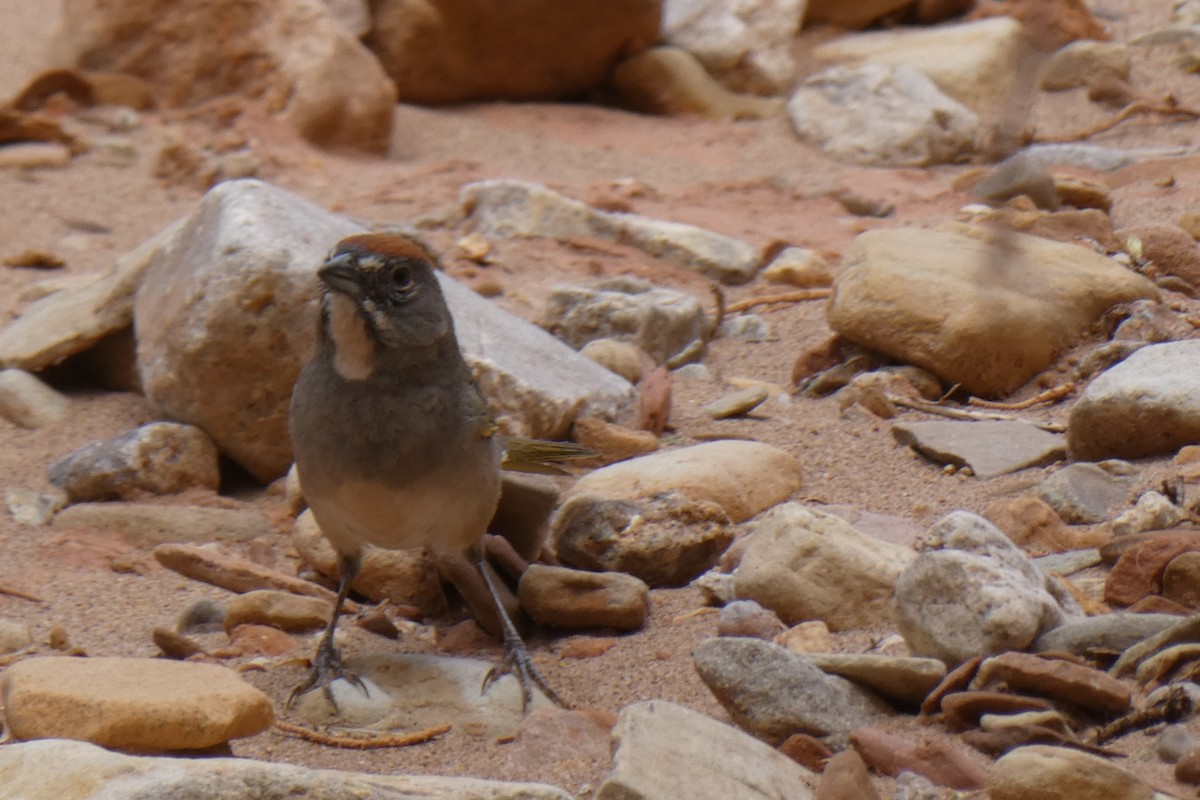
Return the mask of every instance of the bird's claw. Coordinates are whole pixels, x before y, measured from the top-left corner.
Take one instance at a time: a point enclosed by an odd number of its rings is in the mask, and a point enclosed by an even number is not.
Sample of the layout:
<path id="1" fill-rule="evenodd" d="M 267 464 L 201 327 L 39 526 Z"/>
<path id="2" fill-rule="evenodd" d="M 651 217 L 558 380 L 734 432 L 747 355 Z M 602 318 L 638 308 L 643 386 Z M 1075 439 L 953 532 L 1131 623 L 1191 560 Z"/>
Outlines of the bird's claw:
<path id="1" fill-rule="evenodd" d="M 360 677 L 347 669 L 335 647 L 322 641 L 314 658 L 312 672 L 306 681 L 292 690 L 285 706 L 290 709 L 299 698 L 316 688 L 320 687 L 335 713 L 340 711 L 331 688 L 332 683 L 340 678 L 362 690 L 364 695 L 370 696 L 366 685 Z"/>
<path id="2" fill-rule="evenodd" d="M 485 676 L 481 688 L 481 693 L 486 693 L 493 683 L 506 674 L 513 675 L 519 683 L 522 694 L 522 710 L 527 711 L 532 699 L 532 689 L 534 685 L 551 701 L 560 708 L 566 708 L 566 705 L 547 683 L 534 664 L 523 641 L 519 638 L 505 638 L 505 654 L 500 662 L 491 667 Z"/>

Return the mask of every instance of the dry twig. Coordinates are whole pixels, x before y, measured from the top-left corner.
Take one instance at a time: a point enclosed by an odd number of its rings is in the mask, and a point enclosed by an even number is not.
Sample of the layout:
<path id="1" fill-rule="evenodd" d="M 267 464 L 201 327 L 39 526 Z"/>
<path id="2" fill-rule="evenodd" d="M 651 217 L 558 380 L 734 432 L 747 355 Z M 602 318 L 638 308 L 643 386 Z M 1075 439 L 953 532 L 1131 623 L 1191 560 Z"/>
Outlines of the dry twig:
<path id="1" fill-rule="evenodd" d="M 1171 99 L 1156 105 L 1143 99 L 1135 101 L 1126 106 L 1108 120 L 1094 127 L 1072 134 L 1056 137 L 1038 137 L 1038 142 L 1051 143 L 1067 143 L 1081 141 L 1099 133 L 1107 131 L 1138 114 L 1158 114 L 1168 116 L 1183 116 L 1194 120 L 1200 118 L 1200 111 L 1176 105 Z"/>
<path id="2" fill-rule="evenodd" d="M 1043 392 L 1035 396 L 1019 402 L 1002 402 L 990 401 L 975 397 L 969 397 L 968 404 L 974 406 L 997 410 L 1016 411 L 1027 409 L 1042 403 L 1056 402 L 1070 395 L 1076 388 L 1074 383 L 1068 382 Z"/>
<path id="3" fill-rule="evenodd" d="M 42 598 L 32 594 L 5 584 L 0 584 L 0 594 L 8 595 L 29 601 L 39 603 L 44 602 Z"/>
<path id="4" fill-rule="evenodd" d="M 787 292 L 757 297 L 748 298 L 728 304 L 724 310 L 728 313 L 738 313 L 758 306 L 785 303 L 793 303 L 828 298 L 833 293 L 831 288 L 817 288 Z"/>
<path id="5" fill-rule="evenodd" d="M 896 405 L 953 419 L 978 421 L 989 420 L 1013 421 L 1019 418 L 1006 414 L 981 412 L 945 407 L 926 401 L 921 401 L 887 393 L 886 398 Z M 1037 427 L 1052 432 L 1061 432 L 1066 429 L 1062 424 L 1031 422 Z"/>
<path id="6" fill-rule="evenodd" d="M 393 734 L 374 735 L 366 737 L 336 735 L 314 730 L 280 720 L 275 720 L 275 727 L 286 733 L 316 744 L 347 749 L 374 749 L 402 747 L 426 742 L 449 731 L 451 726 L 446 724 L 408 734 L 399 735 Z"/>

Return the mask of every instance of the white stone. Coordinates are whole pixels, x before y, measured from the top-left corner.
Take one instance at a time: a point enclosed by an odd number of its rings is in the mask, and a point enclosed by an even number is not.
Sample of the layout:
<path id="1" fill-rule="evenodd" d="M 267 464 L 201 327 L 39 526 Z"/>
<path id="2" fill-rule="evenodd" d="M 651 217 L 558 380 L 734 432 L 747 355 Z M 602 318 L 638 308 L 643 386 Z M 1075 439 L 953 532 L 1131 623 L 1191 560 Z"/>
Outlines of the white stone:
<path id="1" fill-rule="evenodd" d="M 923 166 L 960 161 L 973 154 L 979 123 L 974 112 L 941 92 L 926 75 L 908 65 L 887 66 L 868 62 L 857 66 L 835 66 L 808 78 L 788 100 L 787 111 L 799 136 L 830 155 L 864 165 L 883 166 Z"/>

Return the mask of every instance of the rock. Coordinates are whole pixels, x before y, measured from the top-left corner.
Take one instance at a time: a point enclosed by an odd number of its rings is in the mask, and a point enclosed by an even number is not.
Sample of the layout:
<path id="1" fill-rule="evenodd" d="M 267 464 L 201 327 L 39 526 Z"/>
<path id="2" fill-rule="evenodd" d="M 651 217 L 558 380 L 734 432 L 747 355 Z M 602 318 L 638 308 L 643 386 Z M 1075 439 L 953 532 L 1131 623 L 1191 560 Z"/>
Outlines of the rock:
<path id="1" fill-rule="evenodd" d="M 564 563 L 584 569 L 626 572 L 654 586 L 675 586 L 683 584 L 712 567 L 733 538 L 731 521 L 720 505 L 710 500 L 694 500 L 678 491 L 666 491 L 647 498 L 614 499 L 602 494 L 572 494 L 555 515 L 551 535 L 558 556 Z"/>
<path id="2" fill-rule="evenodd" d="M 1193 551 L 1180 554 L 1171 559 L 1162 573 L 1162 595 L 1166 598 L 1174 601 L 1191 610 L 1200 610 L 1200 552 Z"/>
<path id="3" fill-rule="evenodd" d="M 701 678 L 741 728 L 774 745 L 796 732 L 809 733 L 830 742 L 843 742 L 852 729 L 882 721 L 889 712 L 888 706 L 873 693 L 841 678 L 825 674 L 806 658 L 773 644 L 750 638 L 714 638 L 702 642 L 693 653 L 694 664 Z"/>
<path id="4" fill-rule="evenodd" d="M 1176 276 L 1200 288 L 1200 251 L 1194 238 L 1180 227 L 1169 223 L 1152 223 L 1123 229 L 1118 233 L 1123 243 L 1134 239 L 1139 243 L 1142 257 L 1151 260 L 1158 272 Z"/>
<path id="5" fill-rule="evenodd" d="M 867 765 L 857 751 L 851 747 L 829 758 L 822 773 L 815 800 L 841 800 L 845 798 L 856 798 L 860 800 L 880 800 L 880 796 L 871 783 Z"/>
<path id="6" fill-rule="evenodd" d="M 830 653 L 834 648 L 834 643 L 829 629 L 825 622 L 820 620 L 813 620 L 797 624 L 773 638 L 774 643 L 784 647 L 791 652 L 803 655 L 818 653 Z"/>
<path id="7" fill-rule="evenodd" d="M 0 657 L 15 653 L 32 644 L 32 638 L 29 628 L 25 623 L 9 618 L 0 618 Z"/>
<path id="8" fill-rule="evenodd" d="M 763 342 L 771 338 L 771 326 L 763 316 L 755 314 L 740 314 L 723 320 L 718 329 L 718 336 L 737 342 Z"/>
<path id="9" fill-rule="evenodd" d="M 785 284 L 803 288 L 826 287 L 833 283 L 834 271 L 825 259 L 817 252 L 808 248 L 789 246 L 781 250 L 763 269 L 761 276 L 771 283 Z"/>
<path id="10" fill-rule="evenodd" d="M 1200 784 L 1200 747 L 1197 747 L 1182 757 L 1175 765 L 1174 774 L 1176 781 L 1193 785 Z"/>
<path id="11" fill-rule="evenodd" d="M 596 452 L 601 459 L 607 463 L 631 458 L 654 452 L 660 448 L 659 438 L 652 431 L 638 430 L 590 417 L 577 420 L 573 429 L 573 437 L 579 444 Z"/>
<path id="12" fill-rule="evenodd" d="M 973 152 L 979 120 L 969 109 L 945 95 L 922 73 L 905 65 L 890 67 L 868 62 L 854 67 L 833 67 L 808 78 L 788 101 L 787 110 L 795 129 L 802 139 L 832 156 L 868 166 L 926 166 L 963 160 Z"/>
<path id="13" fill-rule="evenodd" d="M 1037 488 L 1038 495 L 1068 524 L 1090 524 L 1106 521 L 1113 510 L 1127 501 L 1131 488 L 1131 482 L 1127 479 L 1114 475 L 1094 463 L 1072 463 L 1058 470 L 1043 481 Z"/>
<path id="14" fill-rule="evenodd" d="M 965 390 L 984 397 L 1009 393 L 1051 365 L 1064 347 L 1087 333 L 1103 312 L 1116 303 L 1158 295 L 1152 283 L 1115 262 L 1075 246 L 1015 233 L 1006 233 L 1003 245 L 988 238 L 994 235 L 966 225 L 930 232 L 912 228 L 868 231 L 856 237 L 845 257 L 827 313 L 831 328 L 852 342 L 929 370 L 947 383 L 960 383 Z M 1005 248 L 1004 285 L 998 287 L 992 267 L 997 247 Z"/>
<path id="15" fill-rule="evenodd" d="M 372 26 L 371 13 L 366 0 L 323 0 L 334 18 L 345 28 L 357 38 L 361 39 L 370 31 Z"/>
<path id="16" fill-rule="evenodd" d="M 88 349 L 107 337 L 132 325 L 134 296 L 146 269 L 157 252 L 176 235 L 181 225 L 174 223 L 119 259 L 109 273 L 84 285 L 58 291 L 32 303 L 20 316 L 0 332 L 0 366 L 36 371 L 58 363 L 70 356 Z"/>
<path id="17" fill-rule="evenodd" d="M 904 771 L 897 776 L 894 788 L 893 800 L 939 800 L 943 795 L 936 785 L 926 777 L 910 771 Z"/>
<path id="18" fill-rule="evenodd" d="M 140 287 L 135 312 L 138 334 L 138 365 L 147 398 L 167 416 L 203 428 L 223 451 L 265 483 L 285 473 L 292 462 L 286 415 L 293 383 L 312 346 L 315 328 L 317 269 L 334 242 L 362 229 L 285 191 L 252 179 L 218 184 L 180 224 L 178 236 L 159 250 Z M 612 415 L 628 400 L 632 389 L 623 380 L 576 354 L 543 331 L 503 311 L 465 287 L 439 274 L 464 352 L 504 431 L 554 439 L 565 435 L 577 413 Z"/>
<path id="19" fill-rule="evenodd" d="M 366 545 L 364 549 L 361 570 L 352 585 L 353 590 L 373 601 L 390 601 L 395 604 L 416 606 L 425 616 L 434 616 L 445 611 L 447 601 L 432 556 L 422 549 L 388 550 Z M 307 510 L 297 518 L 291 539 L 303 561 L 332 580 L 338 577 L 336 553 L 322 534 L 311 512 Z"/>
<path id="20" fill-rule="evenodd" d="M 791 49 L 807 5 L 806 0 L 756 0 L 752 2 L 732 2 L 728 0 L 666 0 L 663 4 L 663 37 L 666 43 L 683 49 L 695 55 L 703 66 L 723 84 L 734 90 L 764 95 L 781 94 L 791 88 L 798 68 Z"/>
<path id="21" fill-rule="evenodd" d="M 662 493 L 676 491 L 694 500 L 709 500 L 720 504 L 733 522 L 742 522 L 784 500 L 800 487 L 801 469 L 799 461 L 784 451 L 763 443 L 739 440 L 722 440 L 662 452 L 619 463 L 591 472 L 578 480 L 568 494 L 568 498 L 586 493 L 593 493 L 615 498 L 651 498 Z"/>
<path id="22" fill-rule="evenodd" d="M 1185 724 L 1177 723 L 1166 726 L 1159 735 L 1156 744 L 1156 749 L 1159 759 L 1166 763 L 1176 763 L 1185 756 L 1200 747 L 1200 742 L 1187 728 Z"/>
<path id="23" fill-rule="evenodd" d="M 892 433 L 899 443 L 911 446 L 917 451 L 939 463 L 947 463 L 958 467 L 969 466 L 977 477 L 992 477 L 1035 466 L 1041 466 L 1065 459 L 1066 453 L 1065 438 L 1061 435 L 1047 432 L 1034 425 L 1017 420 L 958 421 L 941 420 L 900 423 L 892 424 Z"/>
<path id="24" fill-rule="evenodd" d="M 303 136 L 318 145 L 384 152 L 389 148 L 396 90 L 376 60 L 332 15 L 321 0 L 301 0 L 281 6 L 267 2 L 238 3 L 227 0 L 207 4 L 202 8 L 182 7 L 168 1 L 107 3 L 94 0 L 74 0 L 64 5 L 62 18 L 72 23 L 59 27 L 56 44 L 60 61 L 94 70 L 135 75 L 154 85 L 157 99 L 170 106 L 195 106 L 235 92 L 249 98 L 260 98 Z M 190 31 L 186 38 L 171 34 L 178 30 Z M 238 19 L 238 24 L 230 28 L 229 19 Z"/>
<path id="25" fill-rule="evenodd" d="M 488 532 L 504 537 L 523 559 L 534 559 L 540 554 L 548 539 L 550 517 L 558 505 L 559 497 L 558 487 L 554 479 L 546 475 L 520 473 L 504 470 L 501 475 L 501 497 L 494 515 L 487 528 Z"/>
<path id="26" fill-rule="evenodd" d="M 850 740 L 853 747 L 871 767 L 881 774 L 895 776 L 907 771 L 925 776 L 938 785 L 959 789 L 978 789 L 986 784 L 987 770 L 963 749 L 949 742 L 929 740 L 915 746 L 899 736 L 872 728 L 859 728 L 851 734 Z"/>
<path id="27" fill-rule="evenodd" d="M 1122 537 L 1147 531 L 1168 529 L 1174 526 L 1184 518 L 1185 512 L 1160 493 L 1155 491 L 1147 491 L 1139 497 L 1134 507 L 1122 513 L 1112 521 L 1111 532 L 1113 537 Z"/>
<path id="28" fill-rule="evenodd" d="M 614 102 L 622 107 L 642 113 L 666 115 L 696 114 L 714 120 L 762 119 L 775 116 L 782 111 L 783 101 L 776 98 L 762 98 L 730 91 L 714 79 L 692 53 L 678 47 L 660 46 L 623 60 L 615 69 L 608 82 Z"/>
<path id="29" fill-rule="evenodd" d="M 632 384 L 638 383 L 647 371 L 651 360 L 645 352 L 635 344 L 617 339 L 602 338 L 589 340 L 580 350 L 580 354 L 592 360 L 623 378 Z"/>
<path id="30" fill-rule="evenodd" d="M 17 739 L 73 738 L 113 748 L 159 751 L 205 748 L 261 732 L 273 723 L 274 713 L 268 696 L 243 681 L 236 672 L 220 666 L 139 658 L 103 657 L 35 657 L 11 665 L 0 678 L 0 694 L 4 698 L 6 727 Z"/>
<path id="31" fill-rule="evenodd" d="M 228 633 L 241 624 L 260 624 L 278 628 L 285 631 L 297 632 L 322 628 L 328 624 L 333 607 L 329 601 L 313 597 L 306 597 L 279 590 L 256 590 L 235 596 L 229 602 L 224 620 L 224 628 Z"/>
<path id="32" fill-rule="evenodd" d="M 1025 649 L 1041 634 L 1063 623 L 1070 614 L 1080 613 L 1077 604 L 1064 592 L 1052 593 L 1053 586 L 998 529 L 977 515 L 959 511 L 942 518 L 928 532 L 929 545 L 901 573 L 895 584 L 897 617 L 901 633 L 916 655 L 937 657 L 953 667 L 977 655 Z"/>
<path id="33" fill-rule="evenodd" d="M 386 0 L 372 5 L 373 27 L 365 42 L 380 60 L 404 102 L 439 105 L 485 100 L 560 100 L 583 95 L 597 88 L 618 61 L 658 43 L 661 4 L 652 0 L 622 0 L 618 3 L 585 2 L 565 6 L 543 0 L 526 0 L 500 8 L 485 2 L 458 3 L 438 0 L 420 4 Z"/>
<path id="34" fill-rule="evenodd" d="M 195 488 L 217 491 L 220 484 L 217 447 L 203 431 L 193 426 L 166 422 L 156 422 L 128 431 L 110 439 L 90 443 L 51 465 L 49 475 L 51 482 L 65 490 L 73 502 L 119 499 L 131 500 L 147 494 L 157 495 L 174 494 Z"/>
<path id="35" fill-rule="evenodd" d="M 942 699 L 940 706 L 945 724 L 952 730 L 962 730 L 978 726 L 985 715 L 1013 715 L 1030 712 L 1043 712 L 1052 710 L 1053 706 L 1049 701 L 1039 698 L 1012 694 L 1006 692 L 973 690 L 956 692 Z"/>
<path id="36" fill-rule="evenodd" d="M 842 0 L 809 0 L 804 19 L 805 23 L 822 22 L 848 29 L 857 29 L 862 28 L 879 19 L 910 4 L 911 0 L 863 0 L 853 3 L 847 3 Z"/>
<path id="37" fill-rule="evenodd" d="M 152 546 L 166 542 L 208 542 L 221 540 L 246 541 L 275 533 L 275 529 L 267 518 L 256 509 L 165 505 L 135 502 L 102 502 L 74 504 L 55 515 L 51 526 L 56 530 L 87 528 L 102 532 L 119 534 L 139 545 Z"/>
<path id="38" fill-rule="evenodd" d="M 1029 550 L 1053 553 L 1079 550 L 1100 544 L 1107 539 L 1107 534 L 1100 532 L 1095 534 L 1073 530 L 1068 527 L 1049 504 L 1037 497 L 1024 496 L 996 500 L 982 514 L 1017 545 Z"/>
<path id="39" fill-rule="evenodd" d="M 532 563 L 521 576 L 517 594 L 521 607 L 539 624 L 563 628 L 615 628 L 621 630 L 637 630 L 643 626 L 648 611 L 649 587 L 636 577 L 618 572 L 597 573 Z"/>
<path id="40" fill-rule="evenodd" d="M 724 605 L 720 610 L 717 621 L 717 635 L 725 637 L 748 637 L 771 641 L 784 632 L 785 627 L 776 614 L 752 600 L 734 600 Z"/>
<path id="41" fill-rule="evenodd" d="M 634 344 L 661 364 L 702 335 L 708 323 L 704 310 L 695 298 L 677 290 L 654 287 L 648 282 L 633 278 L 615 278 L 593 287 L 565 286 L 554 289 L 541 324 L 576 350 L 596 339 L 616 339 Z"/>
<path id="42" fill-rule="evenodd" d="M 1068 428 L 1068 449 L 1073 459 L 1137 458 L 1174 452 L 1184 445 L 1200 441 L 1200 411 L 1195 394 L 1200 376 L 1200 341 L 1180 341 L 1143 347 L 1092 381 L 1071 410 Z"/>
<path id="43" fill-rule="evenodd" d="M 579 237 L 598 237 L 638 248 L 656 257 L 676 263 L 728 284 L 741 284 L 752 280 L 759 267 L 759 252 L 746 242 L 691 225 L 655 219 L 631 213 L 603 212 L 534 183 L 512 180 L 488 180 L 465 185 L 459 193 L 459 204 L 471 230 L 485 235 L 506 238 L 539 236 L 563 240 Z"/>
<path id="44" fill-rule="evenodd" d="M 963 24 L 902 28 L 880 32 L 862 33 L 836 38 L 816 48 L 814 54 L 823 61 L 865 61 L 888 67 L 904 67 L 920 71 L 942 92 L 980 114 L 1011 106 L 1021 67 L 1032 54 L 1028 41 L 1023 34 L 1019 23 L 1007 16 Z"/>
<path id="45" fill-rule="evenodd" d="M 0 369 L 0 416 L 15 424 L 28 429 L 43 428 L 56 422 L 66 415 L 70 402 L 68 398 L 29 373 L 18 369 Z"/>
<path id="46" fill-rule="evenodd" d="M 1123 652 L 1135 644 L 1163 631 L 1179 622 L 1179 617 L 1166 614 L 1138 614 L 1123 612 L 1116 612 L 1069 621 L 1039 637 L 1032 648 L 1038 652 L 1070 652 L 1084 657 L 1094 652 Z"/>
<path id="47" fill-rule="evenodd" d="M 19 788 L 22 800 L 90 800 L 101 797 L 130 797 L 133 791 L 145 797 L 208 798 L 245 796 L 249 786 L 260 798 L 303 796 L 309 800 L 394 800 L 419 796 L 425 800 L 570 800 L 570 795 L 559 788 L 542 784 L 487 781 L 472 778 L 361 773 L 320 769 L 242 758 L 159 758 L 118 754 L 84 742 L 53 740 L 11 744 L 0 752 L 0 785 Z"/>
<path id="48" fill-rule="evenodd" d="M 15 143 L 7 143 L 0 150 L 0 170 L 7 169 L 31 170 L 38 169 L 53 169 L 65 167 L 69 163 L 72 156 L 71 150 L 67 145 L 55 142 L 19 142 Z"/>
<path id="49" fill-rule="evenodd" d="M 988 783 L 988 795 L 991 800 L 1112 800 L 1151 800 L 1155 792 L 1138 777 L 1107 759 L 1071 748 L 1034 745 L 1013 750 L 998 760 L 992 769 Z"/>
<path id="50" fill-rule="evenodd" d="M 1128 710 L 1131 702 L 1131 690 L 1129 686 L 1099 670 L 1069 661 L 1047 658 L 1025 653 L 1009 652 L 984 660 L 972 684 L 972 688 L 982 688 L 999 684 L 1014 692 L 1026 692 L 1070 703 L 1103 716 L 1116 716 Z"/>
<path id="51" fill-rule="evenodd" d="M 1107 213 L 1111 210 L 1112 200 L 1109 187 L 1103 182 L 1090 180 L 1070 175 L 1054 174 L 1052 177 L 1056 192 L 1063 204 L 1079 209 L 1095 209 Z"/>
<path id="52" fill-rule="evenodd" d="M 702 411 L 714 420 L 726 419 L 745 415 L 764 403 L 770 396 L 770 391 L 765 387 L 756 385 L 722 397 L 701 407 Z"/>
<path id="53" fill-rule="evenodd" d="M 841 676 L 874 690 L 899 708 L 917 708 L 946 675 L 945 664 L 935 659 L 923 658 L 909 658 L 870 654 L 824 653 L 813 653 L 807 656 L 812 663 L 825 672 Z"/>
<path id="54" fill-rule="evenodd" d="M 914 554 L 909 549 L 879 541 L 860 533 L 839 517 L 791 502 L 768 512 L 754 524 L 748 548 L 734 574 L 736 596 L 753 599 L 776 612 L 788 624 L 814 619 L 823 620 L 833 631 L 874 625 L 891 617 L 894 583 Z"/>
<path id="55" fill-rule="evenodd" d="M 1182 618 L 1174 617 L 1171 625 L 1127 648 L 1108 671 L 1115 677 L 1122 677 L 1134 672 L 1148 659 L 1170 647 L 1181 642 L 1192 643 L 1200 640 L 1200 616 Z"/>
<path id="56" fill-rule="evenodd" d="M 419 654 L 377 655 L 347 657 L 347 668 L 364 681 L 366 692 L 341 678 L 330 685 L 339 711 L 334 710 L 323 692 L 315 691 L 298 698 L 294 710 L 307 724 L 325 727 L 336 719 L 338 726 L 371 730 L 413 732 L 447 724 L 477 736 L 492 737 L 508 734 L 520 727 L 524 715 L 519 684 L 511 675 L 502 676 L 483 693 L 480 687 L 494 664 L 485 660 Z M 535 691 L 529 711 L 554 707 L 549 700 Z"/>
<path id="57" fill-rule="evenodd" d="M 736 729 L 687 708 L 662 700 L 636 702 L 623 708 L 613 731 L 614 768 L 596 791 L 595 800 L 672 800 L 681 796 L 698 800 L 759 800 L 765 796 L 781 800 L 812 800 L 811 789 L 817 782 L 816 775 L 775 750 Z"/>
<path id="58" fill-rule="evenodd" d="M 1128 606 L 1149 595 L 1159 594 L 1163 588 L 1163 575 L 1169 563 L 1182 554 L 1200 550 L 1200 538 L 1184 533 L 1161 532 L 1156 534 L 1147 534 L 1120 555 L 1109 574 L 1105 584 L 1104 600 L 1113 605 Z"/>
<path id="59" fill-rule="evenodd" d="M 515 738 L 506 748 L 508 768 L 526 770 L 531 774 L 549 774 L 555 770 L 590 762 L 603 770 L 611 769 L 611 730 L 617 718 L 616 713 L 596 710 L 572 710 L 552 708 L 539 710 L 526 716 Z"/>
<path id="60" fill-rule="evenodd" d="M 1068 44 L 1053 54 L 1045 66 L 1039 78 L 1039 88 L 1048 91 L 1058 91 L 1085 86 L 1101 79 L 1113 79 L 1128 80 L 1131 72 L 1131 54 L 1128 45 L 1090 40 L 1078 40 Z"/>

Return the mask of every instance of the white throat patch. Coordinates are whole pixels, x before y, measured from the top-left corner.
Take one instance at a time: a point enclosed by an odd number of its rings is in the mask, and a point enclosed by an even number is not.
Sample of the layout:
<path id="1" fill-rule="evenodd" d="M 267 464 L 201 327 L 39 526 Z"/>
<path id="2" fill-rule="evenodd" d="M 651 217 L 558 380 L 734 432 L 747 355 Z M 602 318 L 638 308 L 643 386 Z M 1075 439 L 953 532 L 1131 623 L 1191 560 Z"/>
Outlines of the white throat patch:
<path id="1" fill-rule="evenodd" d="M 339 376 L 349 381 L 364 381 L 372 375 L 375 349 L 376 345 L 371 333 L 352 300 L 339 293 L 331 293 L 327 297 L 329 318 L 327 327 L 335 349 L 334 366 Z"/>

